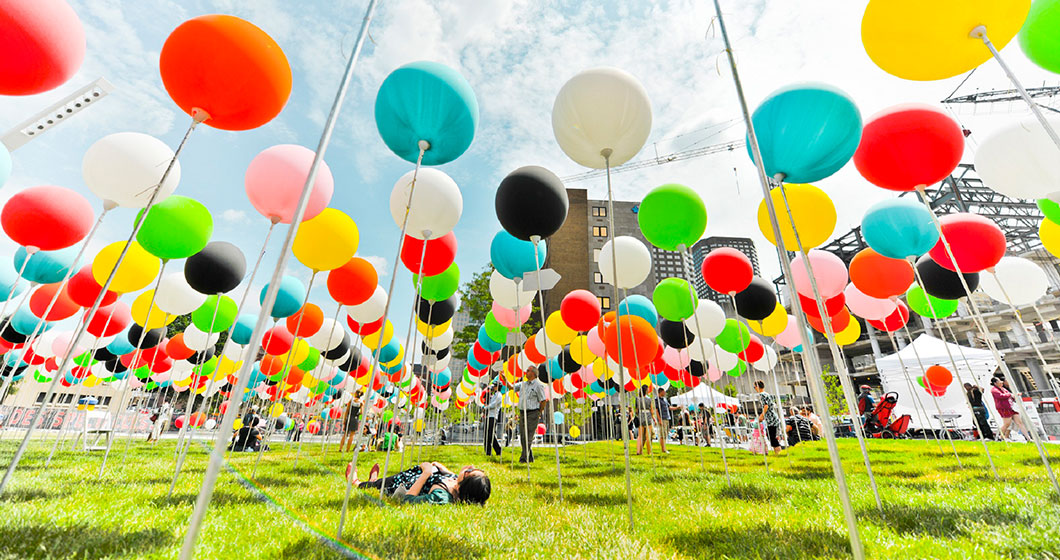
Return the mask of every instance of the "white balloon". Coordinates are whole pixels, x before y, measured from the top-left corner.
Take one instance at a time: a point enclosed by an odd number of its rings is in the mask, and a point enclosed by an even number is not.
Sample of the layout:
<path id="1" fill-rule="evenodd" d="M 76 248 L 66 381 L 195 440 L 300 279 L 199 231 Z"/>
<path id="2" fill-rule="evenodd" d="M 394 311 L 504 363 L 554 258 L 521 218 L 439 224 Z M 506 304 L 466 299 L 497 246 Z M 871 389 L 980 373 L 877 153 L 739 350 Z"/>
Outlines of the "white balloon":
<path id="1" fill-rule="evenodd" d="M 174 155 L 173 151 L 162 141 L 149 135 L 135 132 L 121 132 L 106 136 L 95 142 L 85 153 L 82 164 L 82 173 L 85 184 L 97 197 L 124 207 L 141 208 L 147 204 L 153 189 L 157 186 Z M 181 175 L 179 162 L 175 162 L 154 202 L 161 201 L 176 189 Z"/>
<path id="2" fill-rule="evenodd" d="M 689 357 L 694 360 L 705 363 L 714 357 L 714 346 L 710 341 L 697 338 L 697 339 L 690 344 L 687 349 Z"/>
<path id="3" fill-rule="evenodd" d="M 652 261 L 650 251 L 640 240 L 630 236 L 620 236 L 611 241 L 606 242 L 600 252 L 598 264 L 604 281 L 621 289 L 628 289 L 635 288 L 646 280 L 652 269 Z M 614 273 L 613 256 L 617 252 L 617 265 L 618 281 L 614 282 Z M 611 248 L 616 246 L 617 250 Z"/>
<path id="4" fill-rule="evenodd" d="M 700 299 L 693 315 L 684 321 L 685 326 L 697 337 L 712 339 L 722 332 L 725 326 L 726 317 L 723 310 L 718 304 L 711 300 L 707 299 Z"/>
<path id="5" fill-rule="evenodd" d="M 435 336 L 427 341 L 428 346 L 433 350 L 438 351 L 450 346 L 454 337 L 454 333 L 451 326 L 443 332 Z"/>
<path id="6" fill-rule="evenodd" d="M 216 420 L 212 418 L 206 420 L 204 424 L 204 428 L 207 430 L 212 430 L 216 425 Z"/>
<path id="7" fill-rule="evenodd" d="M 176 367 L 176 364 L 170 371 L 170 380 L 174 382 L 182 381 L 190 377 L 192 373 L 192 368 L 190 364 L 188 364 L 189 367 L 185 368 L 181 367 L 181 368 Z"/>
<path id="8" fill-rule="evenodd" d="M 225 357 L 237 363 L 242 360 L 245 352 L 245 347 L 232 342 L 226 344 L 223 349 L 222 354 Z"/>
<path id="9" fill-rule="evenodd" d="M 491 274 L 489 286 L 490 293 L 495 302 L 502 307 L 509 309 L 519 309 L 531 303 L 536 295 L 536 291 L 527 291 L 522 289 L 522 283 L 517 283 L 513 280 L 506 278 L 495 270 Z"/>
<path id="10" fill-rule="evenodd" d="M 328 381 L 334 378 L 339 372 L 338 367 L 326 367 L 316 374 L 313 374 L 315 378 L 321 381 Z M 344 397 L 346 396 L 344 393 Z"/>
<path id="11" fill-rule="evenodd" d="M 326 351 L 334 349 L 342 343 L 346 334 L 345 330 L 336 320 L 329 318 L 325 318 L 322 322 L 319 330 L 308 339 L 311 346 L 321 351 Z"/>
<path id="12" fill-rule="evenodd" d="M 185 328 L 183 342 L 190 350 L 201 351 L 215 344 L 219 338 L 219 333 L 209 334 L 199 329 L 192 324 Z"/>
<path id="13" fill-rule="evenodd" d="M 408 172 L 399 179 L 393 188 L 390 199 L 390 212 L 396 224 L 401 227 L 406 218 L 406 209 L 409 202 L 409 193 L 413 192 L 407 218 L 406 234 L 418 239 L 435 239 L 443 236 L 453 230 L 461 215 L 463 206 L 461 193 L 455 181 L 442 171 L 432 168 L 419 168 L 414 190 L 412 182 L 416 170 Z"/>
<path id="14" fill-rule="evenodd" d="M 525 355 L 525 351 L 521 351 L 517 356 L 517 360 L 516 362 L 518 366 L 521 370 L 525 370 L 534 365 L 532 361 Z"/>
<path id="15" fill-rule="evenodd" d="M 1035 262 L 1019 257 L 1003 257 L 994 268 L 993 273 L 986 271 L 980 273 L 980 287 L 993 299 L 1006 305 L 1011 301 L 1014 306 L 1032 305 L 1048 291 L 1048 280 L 1044 271 Z"/>
<path id="16" fill-rule="evenodd" d="M 728 371 L 736 367 L 739 361 L 739 357 L 735 354 L 726 351 L 719 348 L 715 348 L 715 362 L 718 368 L 723 372 Z"/>
<path id="17" fill-rule="evenodd" d="M 387 300 L 387 293 L 381 286 L 377 286 L 374 292 L 367 301 L 357 305 L 347 307 L 347 311 L 350 317 L 355 321 L 362 324 L 375 322 L 382 317 L 384 313 Z"/>
<path id="18" fill-rule="evenodd" d="M 155 298 L 155 305 L 164 312 L 176 316 L 189 314 L 199 308 L 206 301 L 207 296 L 193 289 L 187 282 L 183 272 L 172 272 L 164 275 L 160 281 Z"/>
<path id="19" fill-rule="evenodd" d="M 587 167 L 601 169 L 606 167 L 603 150 L 611 150 L 609 157 L 611 167 L 626 163 L 639 152 L 651 132 L 652 118 L 651 105 L 644 87 L 631 75 L 616 68 L 601 67 L 587 70 L 576 75 L 565 84 L 557 95 L 552 112 L 553 132 L 560 147 L 572 160 Z"/>
<path id="20" fill-rule="evenodd" d="M 776 366 L 778 362 L 778 356 L 775 350 L 767 346 L 764 354 L 759 360 L 755 361 L 752 365 L 755 369 L 765 372 L 770 370 Z"/>
<path id="21" fill-rule="evenodd" d="M 341 356 L 337 358 L 331 359 L 325 358 L 322 360 L 324 364 L 331 366 L 336 366 L 344 364 L 347 359 L 349 358 L 350 352 L 348 351 Z"/>
<path id="22" fill-rule="evenodd" d="M 438 360 L 434 360 L 429 369 L 433 373 L 438 373 L 446 369 L 449 365 L 451 361 L 451 353 Z"/>
<path id="23" fill-rule="evenodd" d="M 571 393 L 575 392 L 577 389 L 573 384 L 572 379 L 570 375 L 563 376 L 562 384 L 565 391 Z"/>
<path id="24" fill-rule="evenodd" d="M 1033 117 L 1002 128 L 986 138 L 978 147 L 975 154 L 975 169 L 986 186 L 999 193 L 1013 198 L 1032 199 L 1045 197 L 1060 189 L 1060 169 L 1057 165 L 1057 148 L 1041 124 Z M 1060 131 L 1060 117 L 1048 115 L 1047 120 L 1053 130 Z"/>

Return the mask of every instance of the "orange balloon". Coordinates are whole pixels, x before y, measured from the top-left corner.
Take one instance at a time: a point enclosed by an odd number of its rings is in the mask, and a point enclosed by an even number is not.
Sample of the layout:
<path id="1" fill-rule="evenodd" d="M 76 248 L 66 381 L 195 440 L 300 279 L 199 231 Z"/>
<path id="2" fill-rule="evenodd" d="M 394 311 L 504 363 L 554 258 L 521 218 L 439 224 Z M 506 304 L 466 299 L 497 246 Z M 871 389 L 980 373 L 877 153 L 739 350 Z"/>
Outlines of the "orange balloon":
<path id="1" fill-rule="evenodd" d="M 952 373 L 945 367 L 938 365 L 934 365 L 926 369 L 924 376 L 924 381 L 932 386 L 940 389 L 944 389 L 949 386 L 953 379 Z"/>
<path id="2" fill-rule="evenodd" d="M 351 306 L 366 302 L 375 292 L 378 281 L 378 272 L 370 262 L 362 258 L 353 257 L 345 264 L 329 272 L 326 283 L 328 291 L 332 298 L 340 304 Z"/>
<path id="3" fill-rule="evenodd" d="M 262 359 L 260 363 L 260 369 L 263 374 L 267 376 L 273 376 L 282 371 L 284 364 L 284 359 L 285 358 L 266 354 Z"/>
<path id="4" fill-rule="evenodd" d="M 204 15 L 185 21 L 170 34 L 161 50 L 159 63 L 162 80 L 169 95 L 180 108 L 195 118 L 200 111 L 207 113 L 205 123 L 215 128 L 227 130 L 246 130 L 259 127 L 269 122 L 283 109 L 291 93 L 292 77 L 289 63 L 281 48 L 268 34 L 249 22 L 230 15 Z"/>
<path id="5" fill-rule="evenodd" d="M 312 303 L 306 303 L 300 310 L 286 319 L 286 324 L 289 331 L 297 337 L 305 338 L 314 335 L 320 330 L 323 320 L 323 312 L 320 307 Z"/>
<path id="6" fill-rule="evenodd" d="M 630 315 L 623 315 L 616 321 L 605 327 L 603 339 L 608 356 L 618 362 L 618 353 L 619 329 L 621 329 L 622 359 L 621 364 L 627 368 L 634 369 L 642 367 L 652 362 L 658 350 L 659 342 L 657 334 L 648 321 L 638 316 Z"/>
<path id="7" fill-rule="evenodd" d="M 298 369 L 299 368 L 292 367 L 290 371 L 283 381 L 291 387 L 296 387 L 301 384 L 305 374 L 303 371 Z"/>
<path id="8" fill-rule="evenodd" d="M 837 334 L 845 329 L 849 325 L 851 318 L 849 311 L 845 306 L 840 311 L 831 317 L 830 321 L 833 334 Z M 807 320 L 813 329 L 823 334 L 826 334 L 823 322 L 820 318 L 815 317 L 811 315 L 806 315 Z"/>
<path id="9" fill-rule="evenodd" d="M 30 297 L 29 306 L 32 313 L 37 317 L 49 321 L 56 321 L 68 318 L 75 314 L 81 308 L 69 296 L 68 289 L 64 288 L 60 293 L 61 283 L 43 285 L 36 289 Z M 48 311 L 47 317 L 43 316 L 46 310 Z M 51 310 L 47 309 L 51 305 Z M 51 303 L 54 298 L 54 304 Z"/>
<path id="10" fill-rule="evenodd" d="M 546 361 L 547 357 L 539 352 L 536 348 L 536 333 L 528 338 L 524 345 L 524 352 L 530 361 L 535 364 L 540 364 Z"/>
<path id="11" fill-rule="evenodd" d="M 195 353 L 195 351 L 187 347 L 184 341 L 184 333 L 178 333 L 167 342 L 165 350 L 168 356 L 175 360 L 183 360 L 192 357 Z"/>
<path id="12" fill-rule="evenodd" d="M 880 299 L 885 299 L 905 293 L 914 280 L 914 272 L 910 263 L 904 260 L 890 258 L 880 255 L 869 247 L 859 252 L 851 261 L 849 267 L 849 274 L 851 282 L 862 292 L 868 296 Z"/>

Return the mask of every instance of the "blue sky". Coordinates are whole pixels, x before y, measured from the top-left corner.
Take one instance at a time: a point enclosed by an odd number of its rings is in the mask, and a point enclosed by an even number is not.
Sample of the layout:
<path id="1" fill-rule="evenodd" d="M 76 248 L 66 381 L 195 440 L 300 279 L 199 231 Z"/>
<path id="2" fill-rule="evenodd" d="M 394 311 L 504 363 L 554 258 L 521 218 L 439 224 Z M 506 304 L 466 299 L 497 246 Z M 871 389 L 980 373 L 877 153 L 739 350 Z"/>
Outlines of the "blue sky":
<path id="1" fill-rule="evenodd" d="M 744 132 L 719 37 L 711 25 L 711 2 L 610 2 L 606 8 L 582 2 L 443 0 L 383 0 L 327 156 L 336 184 L 331 205 L 353 216 L 362 234 L 359 253 L 382 269 L 381 284 L 389 283 L 399 231 L 386 210 L 392 184 L 411 167 L 386 149 L 375 130 L 372 113 L 376 89 L 389 71 L 412 60 L 436 60 L 463 72 L 476 92 L 481 109 L 480 129 L 470 150 L 456 162 L 441 167 L 461 186 L 465 211 L 456 232 L 460 243 L 457 261 L 465 278 L 487 264 L 489 240 L 499 227 L 492 208 L 495 186 L 507 172 L 526 164 L 545 165 L 562 177 L 584 171 L 562 154 L 551 135 L 550 112 L 554 96 L 565 81 L 580 70 L 605 64 L 622 68 L 641 78 L 653 103 L 654 123 L 648 146 L 637 159 L 740 138 Z M 188 119 L 167 97 L 158 74 L 158 53 L 168 33 L 187 18 L 210 13 L 229 13 L 252 21 L 275 38 L 290 59 L 295 82 L 290 101 L 278 119 L 257 130 L 234 133 L 199 127 L 181 157 L 183 178 L 176 193 L 202 200 L 214 213 L 215 239 L 236 242 L 252 262 L 269 223 L 250 206 L 243 189 L 243 175 L 249 161 L 264 148 L 286 142 L 314 148 L 367 3 L 361 0 L 287 2 L 276 0 L 167 1 L 71 0 L 87 29 L 88 53 L 82 69 L 68 84 L 51 92 L 24 98 L 0 98 L 0 128 L 5 130 L 97 77 L 104 76 L 118 87 L 106 100 L 14 152 L 14 175 L 0 191 L 0 201 L 31 185 L 56 184 L 78 189 L 99 205 L 83 186 L 80 171 L 82 153 L 101 136 L 122 130 L 149 133 L 175 147 Z M 858 36 L 864 2 L 842 0 L 728 1 L 726 13 L 750 103 L 754 104 L 776 88 L 795 81 L 827 81 L 851 93 L 866 116 L 895 103 L 913 101 L 935 103 L 956 88 L 963 77 L 928 83 L 907 82 L 883 73 L 865 55 Z M 741 151 L 615 175 L 618 197 L 634 201 L 659 183 L 684 182 L 701 192 L 710 214 L 707 235 L 745 235 L 755 238 L 766 275 L 777 273 L 772 250 L 757 230 L 754 215 L 761 197 L 751 163 Z M 869 186 L 849 167 L 819 185 L 834 197 L 840 214 L 837 236 L 858 223 L 866 207 L 889 194 Z M 991 130 L 1027 113 L 1020 105 L 955 109 L 954 115 L 974 133 L 968 149 Z M 398 274 L 392 321 L 403 334 L 412 300 L 411 275 L 402 269 Z M 1028 85 L 1056 84 L 1056 76 L 1033 67 L 1013 45 L 1002 51 Z M 1009 88 L 996 64 L 988 61 L 961 88 L 960 92 Z M 126 235 L 134 213 L 119 209 L 107 218 L 95 249 Z M 594 198 L 605 195 L 602 180 L 570 184 L 588 189 Z M 274 264 L 282 228 L 265 258 L 266 271 Z M 308 280 L 308 272 L 292 259 L 289 272 Z M 0 253 L 10 255 L 15 248 L 5 238 Z M 323 304 L 327 294 L 319 288 L 312 299 Z"/>

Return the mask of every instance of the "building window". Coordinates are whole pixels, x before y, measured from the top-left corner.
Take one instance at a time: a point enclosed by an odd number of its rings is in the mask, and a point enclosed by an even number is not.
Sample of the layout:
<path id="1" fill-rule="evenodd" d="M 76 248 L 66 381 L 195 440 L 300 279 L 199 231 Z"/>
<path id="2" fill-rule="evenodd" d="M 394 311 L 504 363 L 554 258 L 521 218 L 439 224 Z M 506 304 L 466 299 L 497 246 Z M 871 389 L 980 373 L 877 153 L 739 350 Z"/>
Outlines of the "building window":
<path id="1" fill-rule="evenodd" d="M 593 275 L 594 282 L 600 284 L 598 283 L 603 283 L 602 273 L 600 272 L 594 272 Z"/>
<path id="2" fill-rule="evenodd" d="M 36 399 L 36 403 L 41 404 L 44 400 L 44 398 L 46 394 L 45 392 L 40 392 L 37 397 Z"/>
<path id="3" fill-rule="evenodd" d="M 603 309 L 610 309 L 610 299 L 611 298 L 603 296 L 598 297 L 598 298 Z"/>
<path id="4" fill-rule="evenodd" d="M 608 235 L 607 226 L 593 226 L 592 231 L 593 236 L 600 237 L 605 237 Z"/>
<path id="5" fill-rule="evenodd" d="M 597 217 L 607 217 L 607 207 L 592 207 L 592 216 Z"/>
<path id="6" fill-rule="evenodd" d="M 108 396 L 107 397 L 103 397 L 101 401 L 101 406 L 107 406 L 110 404 L 111 400 L 112 397 Z"/>
<path id="7" fill-rule="evenodd" d="M 598 249 L 593 249 L 593 261 L 595 262 L 599 262 L 600 255 L 601 253 L 601 249 L 597 248 Z"/>

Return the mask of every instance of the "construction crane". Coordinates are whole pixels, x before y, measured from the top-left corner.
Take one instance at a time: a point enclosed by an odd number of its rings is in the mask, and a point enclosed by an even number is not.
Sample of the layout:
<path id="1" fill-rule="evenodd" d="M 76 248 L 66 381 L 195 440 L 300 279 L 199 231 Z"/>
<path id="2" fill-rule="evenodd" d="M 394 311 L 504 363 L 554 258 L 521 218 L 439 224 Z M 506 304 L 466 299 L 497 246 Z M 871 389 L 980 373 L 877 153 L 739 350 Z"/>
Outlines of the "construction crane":
<path id="1" fill-rule="evenodd" d="M 970 103 L 974 104 L 985 103 L 1020 102 L 1024 100 L 1016 89 L 1007 89 L 1005 90 L 994 90 L 958 96 L 951 95 L 940 102 L 944 104 L 963 104 Z M 1060 86 L 1044 86 L 1035 88 L 1025 88 L 1030 98 L 1053 98 L 1060 95 Z M 1035 103 L 1040 107 L 1047 110 L 1060 113 L 1058 109 L 1039 103 Z"/>

